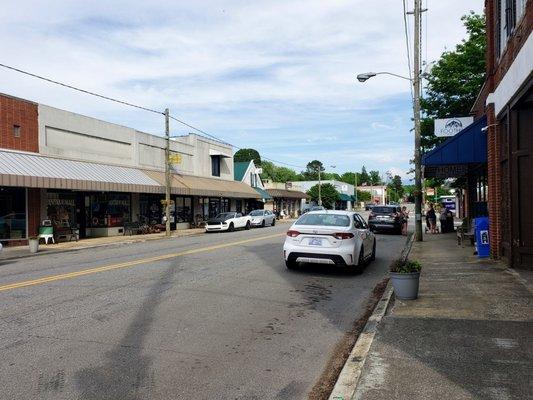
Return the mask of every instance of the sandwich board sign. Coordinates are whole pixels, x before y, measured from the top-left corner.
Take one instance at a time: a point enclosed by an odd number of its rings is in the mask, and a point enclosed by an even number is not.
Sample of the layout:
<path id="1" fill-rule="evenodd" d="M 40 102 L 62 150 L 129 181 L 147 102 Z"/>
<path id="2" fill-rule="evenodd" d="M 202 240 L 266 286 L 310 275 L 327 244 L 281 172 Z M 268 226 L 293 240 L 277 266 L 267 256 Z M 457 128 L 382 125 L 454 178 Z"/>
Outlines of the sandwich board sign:
<path id="1" fill-rule="evenodd" d="M 448 137 L 453 136 L 468 126 L 473 123 L 473 117 L 469 116 L 470 117 L 454 117 L 434 120 L 434 128 L 435 136 L 440 137 Z"/>

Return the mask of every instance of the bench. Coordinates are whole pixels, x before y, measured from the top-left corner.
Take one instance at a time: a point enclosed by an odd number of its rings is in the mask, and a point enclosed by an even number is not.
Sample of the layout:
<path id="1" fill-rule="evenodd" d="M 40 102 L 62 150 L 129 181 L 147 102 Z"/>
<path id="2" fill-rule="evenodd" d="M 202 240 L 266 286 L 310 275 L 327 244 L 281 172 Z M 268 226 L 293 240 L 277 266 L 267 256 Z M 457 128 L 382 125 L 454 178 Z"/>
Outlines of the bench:
<path id="1" fill-rule="evenodd" d="M 141 226 L 139 222 L 125 222 L 124 224 L 124 228 L 123 235 L 126 235 L 127 232 L 129 232 L 129 235 L 138 234 L 141 228 Z"/>
<path id="2" fill-rule="evenodd" d="M 472 219 L 469 223 L 465 218 L 462 225 L 457 228 L 457 240 L 459 245 L 463 246 L 464 241 L 467 239 L 469 240 L 471 245 L 473 246 L 475 242 L 475 223 Z"/>

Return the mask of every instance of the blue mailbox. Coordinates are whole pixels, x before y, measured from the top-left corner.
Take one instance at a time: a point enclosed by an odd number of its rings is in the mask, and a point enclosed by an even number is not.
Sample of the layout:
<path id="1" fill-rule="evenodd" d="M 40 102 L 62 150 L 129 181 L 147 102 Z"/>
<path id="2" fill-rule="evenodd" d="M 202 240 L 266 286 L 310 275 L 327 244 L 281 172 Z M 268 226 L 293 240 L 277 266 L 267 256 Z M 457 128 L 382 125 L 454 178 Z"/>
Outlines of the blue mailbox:
<path id="1" fill-rule="evenodd" d="M 476 245 L 479 259 L 480 258 L 490 257 L 489 229 L 489 217 L 480 217 L 475 219 L 475 233 Z"/>

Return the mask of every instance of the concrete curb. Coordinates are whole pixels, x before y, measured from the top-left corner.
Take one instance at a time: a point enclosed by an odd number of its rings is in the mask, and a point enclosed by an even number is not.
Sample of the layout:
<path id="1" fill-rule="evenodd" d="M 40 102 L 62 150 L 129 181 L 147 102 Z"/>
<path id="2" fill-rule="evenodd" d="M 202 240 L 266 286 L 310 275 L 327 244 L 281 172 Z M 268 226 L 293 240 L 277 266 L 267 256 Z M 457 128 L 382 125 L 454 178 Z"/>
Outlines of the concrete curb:
<path id="1" fill-rule="evenodd" d="M 365 362 L 379 325 L 388 308 L 393 294 L 393 287 L 389 281 L 383 294 L 365 325 L 356 342 L 345 364 L 329 397 L 329 400 L 348 400 L 352 399 L 356 391 L 357 387 Z M 400 259 L 407 259 L 411 250 L 414 241 L 415 235 L 412 234 L 407 238 L 405 246 L 400 255 Z"/>
<path id="2" fill-rule="evenodd" d="M 328 400 L 347 400 L 351 399 L 355 393 L 365 362 L 379 324 L 386 312 L 393 292 L 393 288 L 389 282 L 383 295 L 366 324 L 363 330 L 359 336 L 340 374 Z"/>

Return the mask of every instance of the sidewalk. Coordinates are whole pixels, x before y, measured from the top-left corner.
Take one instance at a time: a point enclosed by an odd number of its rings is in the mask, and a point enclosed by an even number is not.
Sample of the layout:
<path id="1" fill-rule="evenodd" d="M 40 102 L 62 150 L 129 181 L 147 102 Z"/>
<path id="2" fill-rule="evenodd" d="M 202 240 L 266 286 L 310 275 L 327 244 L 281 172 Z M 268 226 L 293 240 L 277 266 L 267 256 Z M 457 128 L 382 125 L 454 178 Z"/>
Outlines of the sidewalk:
<path id="1" fill-rule="evenodd" d="M 29 253 L 29 246 L 22 246 L 4 247 L 0 255 L 0 260 L 5 260 L 29 257 L 38 256 L 44 254 L 53 254 L 90 248 L 94 248 L 107 246 L 128 244 L 165 239 L 166 237 L 164 232 L 151 234 L 118 236 L 82 239 L 78 241 L 63 242 L 45 245 L 42 240 L 39 248 L 39 252 L 36 254 Z M 203 234 L 205 230 L 204 228 L 195 228 L 193 229 L 176 230 L 171 232 L 171 237 L 182 237 L 194 235 Z M 293 223 L 295 219 L 285 219 L 283 220 L 278 220 L 277 223 Z"/>
<path id="2" fill-rule="evenodd" d="M 380 324 L 364 365 L 354 398 L 359 400 L 394 399 L 529 399 L 533 398 L 533 294 L 529 285 L 533 272 L 527 271 L 518 273 L 490 260 L 481 260 L 472 256 L 473 248 L 457 246 L 455 234 L 425 235 L 423 243 L 414 243 L 410 258 L 420 260 L 423 266 L 420 284 L 419 299 L 412 301 L 395 300 Z"/>

